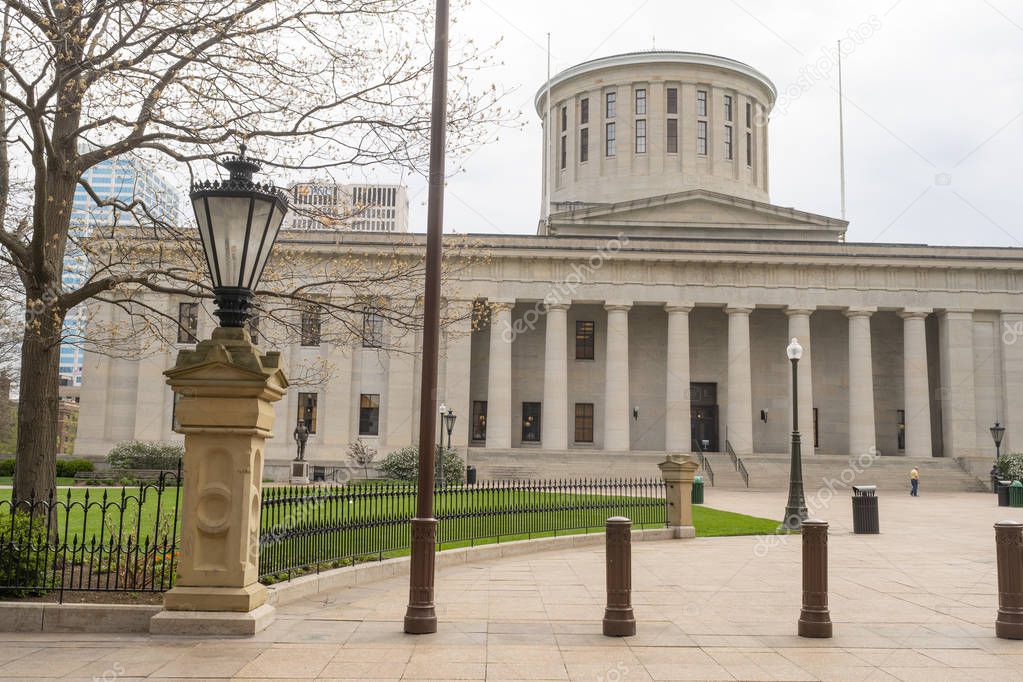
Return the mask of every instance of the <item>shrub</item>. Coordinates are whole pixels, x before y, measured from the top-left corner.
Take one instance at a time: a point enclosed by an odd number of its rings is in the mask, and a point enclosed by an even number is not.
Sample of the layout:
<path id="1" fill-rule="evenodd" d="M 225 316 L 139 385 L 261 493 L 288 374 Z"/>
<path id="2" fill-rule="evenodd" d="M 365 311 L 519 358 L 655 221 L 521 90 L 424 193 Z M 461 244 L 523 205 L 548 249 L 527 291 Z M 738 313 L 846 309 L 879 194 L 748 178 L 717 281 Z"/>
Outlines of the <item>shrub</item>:
<path id="1" fill-rule="evenodd" d="M 5 514 L 0 524 L 0 595 L 7 597 L 21 597 L 44 592 L 44 588 L 50 584 L 50 568 L 47 559 L 53 555 L 47 550 L 46 516 L 32 520 L 28 511 L 18 511 L 13 514 Z M 38 589 L 11 588 L 7 585 L 31 585 Z"/>
<path id="2" fill-rule="evenodd" d="M 9 458 L 0 460 L 0 476 L 8 477 L 13 476 L 14 471 L 15 459 L 13 458 Z"/>
<path id="3" fill-rule="evenodd" d="M 414 445 L 409 445 L 389 453 L 379 467 L 389 478 L 407 481 L 414 481 L 418 479 L 418 464 L 419 454 L 418 447 Z M 463 461 L 454 450 L 445 448 L 442 452 L 443 477 L 445 482 L 463 482 L 465 471 Z"/>
<path id="4" fill-rule="evenodd" d="M 61 477 L 72 478 L 77 474 L 81 472 L 90 472 L 94 471 L 94 466 L 92 462 L 84 459 L 73 459 L 71 460 L 58 460 L 56 463 L 56 476 Z"/>
<path id="5" fill-rule="evenodd" d="M 1023 453 L 1013 453 L 1004 455 L 998 460 L 997 465 L 998 473 L 1002 480 L 1007 480 L 1014 481 L 1019 480 L 1023 481 Z"/>
<path id="6" fill-rule="evenodd" d="M 375 459 L 377 455 L 377 450 L 371 446 L 364 443 L 361 439 L 357 439 L 348 446 L 347 452 L 348 456 L 356 466 L 363 468 L 364 472 L 364 478 L 368 480 L 368 467 Z"/>
<path id="7" fill-rule="evenodd" d="M 170 443 L 128 441 L 117 444 L 107 455 L 107 461 L 113 468 L 132 469 L 157 469 L 172 470 L 176 468 L 178 462 L 184 455 L 184 449 L 181 445 Z"/>

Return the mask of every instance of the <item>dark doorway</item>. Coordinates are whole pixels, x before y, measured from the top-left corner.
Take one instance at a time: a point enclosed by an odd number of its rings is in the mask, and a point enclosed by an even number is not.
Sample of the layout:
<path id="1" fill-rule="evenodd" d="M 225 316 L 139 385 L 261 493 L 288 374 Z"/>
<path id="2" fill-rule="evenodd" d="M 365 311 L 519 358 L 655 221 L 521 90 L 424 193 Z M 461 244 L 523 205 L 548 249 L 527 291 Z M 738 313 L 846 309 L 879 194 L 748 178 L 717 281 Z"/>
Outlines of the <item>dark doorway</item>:
<path id="1" fill-rule="evenodd" d="M 717 383 L 690 383 L 691 414 L 691 429 L 692 439 L 698 442 L 705 451 L 720 452 L 718 436 L 718 408 L 716 396 Z"/>

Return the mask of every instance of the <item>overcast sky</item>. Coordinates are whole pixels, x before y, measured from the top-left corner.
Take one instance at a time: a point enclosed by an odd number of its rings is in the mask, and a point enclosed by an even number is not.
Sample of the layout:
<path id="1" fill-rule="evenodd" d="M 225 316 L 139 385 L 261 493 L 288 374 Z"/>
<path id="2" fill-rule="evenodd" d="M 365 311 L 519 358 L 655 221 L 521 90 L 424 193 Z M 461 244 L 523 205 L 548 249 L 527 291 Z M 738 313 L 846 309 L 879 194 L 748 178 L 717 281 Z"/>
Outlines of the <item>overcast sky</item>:
<path id="1" fill-rule="evenodd" d="M 445 231 L 534 234 L 539 216 L 541 129 L 531 101 L 546 77 L 546 33 L 551 31 L 553 72 L 595 57 L 655 48 L 713 53 L 746 62 L 766 74 L 787 100 L 772 114 L 770 126 L 770 193 L 772 203 L 835 217 L 840 216 L 837 75 L 832 57 L 837 39 L 845 38 L 844 83 L 849 240 L 1023 247 L 1020 211 L 1023 188 L 1023 4 L 1007 0 L 725 0 L 697 2 L 676 0 L 515 0 L 474 0 L 452 29 L 486 43 L 504 37 L 494 56 L 502 65 L 480 75 L 481 82 L 492 80 L 514 90 L 505 105 L 522 112 L 523 129 L 501 131 L 500 138 L 449 168 Z M 425 180 L 407 177 L 414 232 L 425 228 Z M 817 63 L 817 73 L 799 81 Z"/>

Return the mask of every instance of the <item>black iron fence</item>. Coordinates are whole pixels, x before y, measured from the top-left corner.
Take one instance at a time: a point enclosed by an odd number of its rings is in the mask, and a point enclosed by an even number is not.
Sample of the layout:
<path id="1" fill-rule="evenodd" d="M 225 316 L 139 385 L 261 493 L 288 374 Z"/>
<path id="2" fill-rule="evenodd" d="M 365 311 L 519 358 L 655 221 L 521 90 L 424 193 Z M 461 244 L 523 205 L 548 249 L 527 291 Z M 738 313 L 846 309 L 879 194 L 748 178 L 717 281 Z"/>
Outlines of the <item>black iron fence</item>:
<path id="1" fill-rule="evenodd" d="M 69 488 L 51 492 L 44 498 L 31 497 L 16 503 L 10 499 L 0 499 L 0 595 L 17 596 L 56 592 L 61 602 L 66 591 L 113 592 L 164 592 L 172 586 L 178 548 L 178 509 L 180 498 L 181 462 L 174 472 L 161 472 L 158 479 L 135 487 L 107 488 Z"/>
<path id="2" fill-rule="evenodd" d="M 271 581 L 291 578 L 295 574 L 404 554 L 410 546 L 410 522 L 416 506 L 416 490 L 412 485 L 399 483 L 372 485 L 356 483 L 349 486 L 268 488 L 263 491 L 260 548 L 260 577 Z M 434 492 L 439 549 L 545 536 L 603 530 L 605 520 L 611 516 L 628 516 L 636 527 L 664 526 L 666 519 L 663 481 L 658 479 L 490 482 L 472 486 L 454 485 L 440 487 Z"/>

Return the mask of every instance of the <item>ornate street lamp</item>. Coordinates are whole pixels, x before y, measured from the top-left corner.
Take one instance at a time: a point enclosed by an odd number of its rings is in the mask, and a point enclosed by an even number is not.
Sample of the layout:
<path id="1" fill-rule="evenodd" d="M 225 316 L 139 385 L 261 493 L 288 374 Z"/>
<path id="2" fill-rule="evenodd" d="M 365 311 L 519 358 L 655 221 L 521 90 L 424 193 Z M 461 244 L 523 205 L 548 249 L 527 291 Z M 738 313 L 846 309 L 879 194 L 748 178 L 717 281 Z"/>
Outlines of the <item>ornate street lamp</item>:
<path id="1" fill-rule="evenodd" d="M 791 444 L 790 474 L 788 499 L 783 522 L 779 530 L 797 531 L 801 530 L 802 522 L 808 518 L 804 497 L 801 461 L 801 445 L 798 420 L 798 363 L 802 356 L 803 348 L 794 337 L 786 349 L 787 356 L 791 363 L 792 369 L 792 416 L 793 422 Z"/>
<path id="2" fill-rule="evenodd" d="M 451 442 L 452 434 L 456 418 L 455 412 L 450 407 L 442 417 L 448 438 L 447 445 L 447 449 L 451 451 Z"/>
<path id="3" fill-rule="evenodd" d="M 230 172 L 228 180 L 196 182 L 191 187 L 190 196 L 213 285 L 216 313 L 222 327 L 242 327 L 250 316 L 250 309 L 253 293 L 260 279 L 288 208 L 288 202 L 285 193 L 271 184 L 253 183 L 253 174 L 261 169 L 259 163 L 246 155 L 246 146 L 242 143 L 239 154 L 218 162 Z"/>
<path id="4" fill-rule="evenodd" d="M 439 486 L 443 486 L 443 456 L 444 428 L 443 419 L 449 409 L 443 402 L 439 407 L 438 411 L 440 419 L 438 421 L 438 441 L 435 462 L 435 481 Z"/>
<path id="5" fill-rule="evenodd" d="M 1006 428 L 996 421 L 997 422 L 989 429 L 996 447 L 996 464 L 1000 458 L 1000 448 Z"/>

